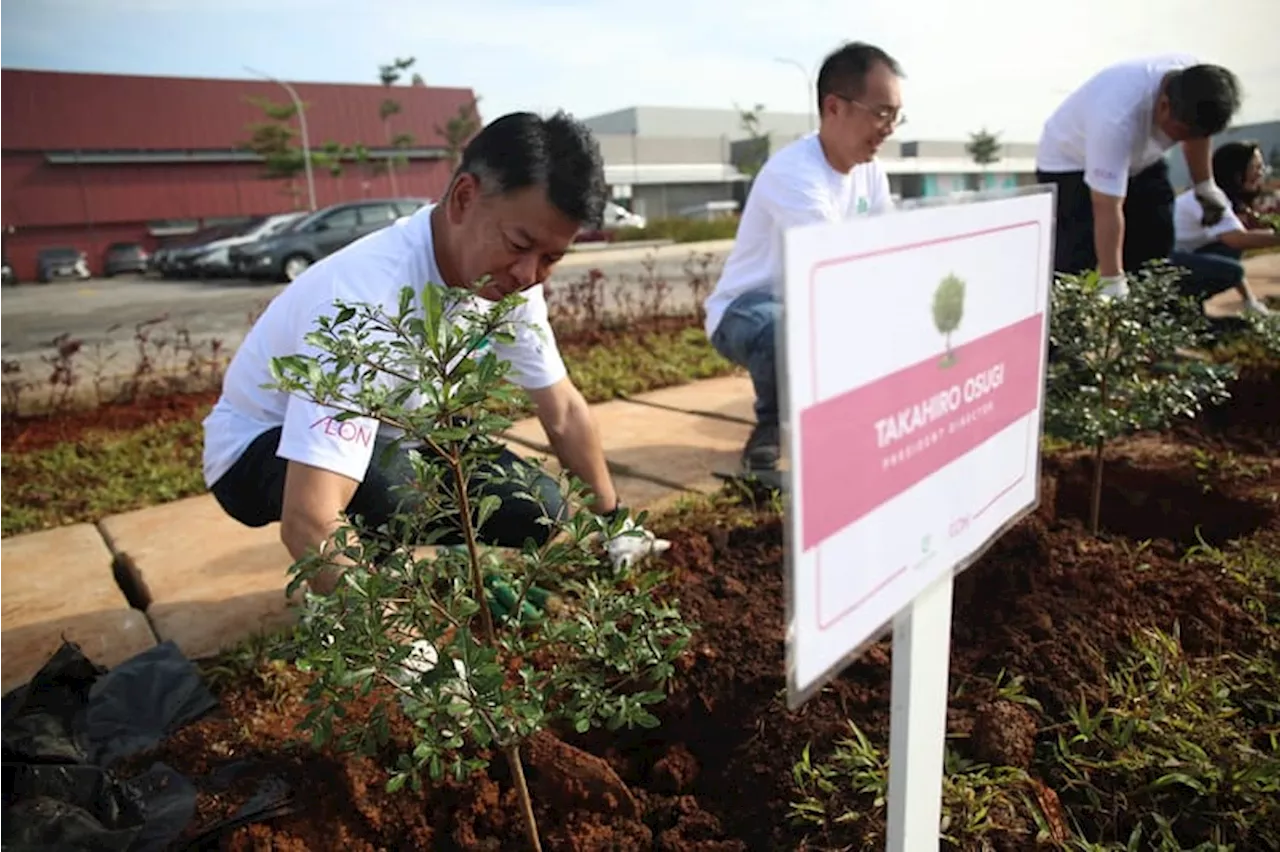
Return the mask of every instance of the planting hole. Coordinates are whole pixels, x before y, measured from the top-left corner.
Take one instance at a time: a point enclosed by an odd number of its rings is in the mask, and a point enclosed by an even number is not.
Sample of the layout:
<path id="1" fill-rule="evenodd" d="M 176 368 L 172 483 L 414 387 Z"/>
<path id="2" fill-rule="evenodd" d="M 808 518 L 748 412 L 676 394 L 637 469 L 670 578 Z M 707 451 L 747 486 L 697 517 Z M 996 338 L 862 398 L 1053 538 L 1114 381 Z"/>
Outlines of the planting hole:
<path id="1" fill-rule="evenodd" d="M 1206 542 L 1219 544 L 1253 533 L 1266 523 L 1271 511 L 1268 507 L 1241 495 L 1242 485 L 1229 482 L 1206 486 L 1186 457 L 1170 456 L 1161 458 L 1107 458 L 1104 464 L 1101 510 L 1101 529 L 1137 540 L 1164 539 L 1189 548 L 1197 543 L 1197 527 Z M 1081 457 L 1058 476 L 1056 507 L 1059 518 L 1088 519 L 1093 465 L 1091 457 Z"/>

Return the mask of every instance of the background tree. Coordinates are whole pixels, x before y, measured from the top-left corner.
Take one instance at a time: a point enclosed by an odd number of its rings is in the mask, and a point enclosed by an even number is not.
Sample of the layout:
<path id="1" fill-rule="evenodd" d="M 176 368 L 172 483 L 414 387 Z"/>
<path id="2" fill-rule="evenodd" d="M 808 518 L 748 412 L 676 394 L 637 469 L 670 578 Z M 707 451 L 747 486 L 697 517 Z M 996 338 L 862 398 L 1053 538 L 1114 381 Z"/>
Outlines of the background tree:
<path id="1" fill-rule="evenodd" d="M 1000 160 L 1000 154 L 1002 147 L 997 134 L 989 133 L 984 126 L 982 130 L 970 134 L 970 140 L 966 145 L 966 151 L 977 165 L 985 172 L 987 166 Z M 970 183 L 972 189 L 979 189 L 977 175 Z"/>
<path id="2" fill-rule="evenodd" d="M 264 120 L 245 125 L 250 137 L 241 147 L 261 157 L 264 163 L 263 179 L 282 181 L 284 193 L 291 198 L 291 204 L 296 210 L 302 207 L 303 190 L 297 178 L 305 172 L 304 151 L 297 138 L 300 134 L 292 125 L 298 110 L 292 102 L 276 102 L 264 97 L 248 97 L 247 101 L 263 111 Z M 328 170 L 335 178 L 342 173 L 342 160 L 350 155 L 350 149 L 336 142 L 328 141 L 319 149 L 313 147 L 310 152 L 313 170 Z"/>
<path id="3" fill-rule="evenodd" d="M 770 133 L 761 130 L 764 105 L 758 103 L 748 110 L 734 104 L 739 113 L 740 126 L 748 137 L 740 149 L 737 166 L 741 172 L 752 179 L 757 175 L 767 160 L 770 148 Z"/>
<path id="4" fill-rule="evenodd" d="M 444 141 L 451 172 L 457 169 L 462 153 L 470 139 L 481 129 L 481 122 L 478 111 L 478 98 L 459 107 L 457 114 L 448 120 L 443 127 L 437 126 L 436 131 Z"/>
<path id="5" fill-rule="evenodd" d="M 413 145 L 414 140 L 411 134 L 394 132 L 391 119 L 402 111 L 402 106 L 398 100 L 388 96 L 384 98 L 379 107 L 379 114 L 384 126 L 387 141 L 392 150 L 386 161 L 386 167 L 390 180 L 393 195 L 400 195 L 396 177 L 396 168 L 401 165 L 407 165 L 408 157 L 396 152 L 404 151 Z M 384 88 L 390 90 L 416 61 L 414 57 L 394 59 L 391 63 L 379 66 L 379 78 Z M 421 76 L 415 73 L 413 81 L 421 81 Z"/>

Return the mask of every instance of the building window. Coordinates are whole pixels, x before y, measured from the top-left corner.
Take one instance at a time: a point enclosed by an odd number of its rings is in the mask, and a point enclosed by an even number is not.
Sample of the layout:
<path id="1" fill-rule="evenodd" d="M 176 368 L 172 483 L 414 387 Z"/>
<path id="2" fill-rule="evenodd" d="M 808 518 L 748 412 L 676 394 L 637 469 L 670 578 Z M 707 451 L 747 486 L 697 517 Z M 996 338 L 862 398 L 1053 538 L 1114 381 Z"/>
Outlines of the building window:
<path id="1" fill-rule="evenodd" d="M 199 229 L 199 219 L 165 219 L 163 220 L 154 220 L 147 223 L 149 236 L 158 237 L 176 236 L 194 233 Z"/>

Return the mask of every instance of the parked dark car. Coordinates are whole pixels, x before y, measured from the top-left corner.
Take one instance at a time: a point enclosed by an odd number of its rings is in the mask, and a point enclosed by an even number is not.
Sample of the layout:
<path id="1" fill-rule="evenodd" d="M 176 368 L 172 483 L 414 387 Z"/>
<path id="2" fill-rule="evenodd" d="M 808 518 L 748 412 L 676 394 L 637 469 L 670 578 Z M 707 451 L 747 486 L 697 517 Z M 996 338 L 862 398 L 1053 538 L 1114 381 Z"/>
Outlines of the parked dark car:
<path id="1" fill-rule="evenodd" d="M 284 232 L 302 219 L 307 214 L 299 212 L 291 212 L 262 217 L 252 222 L 236 234 L 207 242 L 193 249 L 194 257 L 191 263 L 198 278 L 213 278 L 226 277 L 236 274 L 231 262 L 231 249 L 238 247 L 247 246 Z"/>
<path id="2" fill-rule="evenodd" d="M 110 245 L 104 254 L 103 273 L 107 278 L 122 273 L 145 273 L 149 265 L 149 256 L 141 244 L 134 242 L 117 242 Z"/>
<path id="3" fill-rule="evenodd" d="M 232 223 L 222 223 L 206 227 L 166 244 L 158 249 L 152 257 L 151 268 L 167 278 L 187 277 L 194 275 L 194 262 L 203 252 L 203 247 L 210 243 L 233 235 L 245 229 L 251 220 L 247 219 Z"/>
<path id="4" fill-rule="evenodd" d="M 86 253 L 73 247 L 62 246 L 42 249 L 37 254 L 37 281 L 44 283 L 65 279 L 85 280 L 91 277 L 88 266 Z"/>
<path id="5" fill-rule="evenodd" d="M 396 219 L 410 215 L 429 202 L 425 199 L 408 198 L 366 200 L 333 205 L 310 214 L 283 232 L 251 244 L 232 247 L 230 256 L 238 275 L 258 280 L 293 281 L 312 264 L 355 241 L 393 223 Z"/>

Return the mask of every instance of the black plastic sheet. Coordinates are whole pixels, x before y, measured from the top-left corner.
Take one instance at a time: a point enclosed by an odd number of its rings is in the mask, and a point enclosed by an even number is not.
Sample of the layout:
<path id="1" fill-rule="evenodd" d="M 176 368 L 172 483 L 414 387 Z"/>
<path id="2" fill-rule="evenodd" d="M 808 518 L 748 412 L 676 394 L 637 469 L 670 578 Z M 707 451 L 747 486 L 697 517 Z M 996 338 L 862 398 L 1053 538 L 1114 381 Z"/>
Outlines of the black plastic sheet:
<path id="1" fill-rule="evenodd" d="M 110 767 L 120 759 L 154 748 L 170 734 L 218 706 L 193 663 L 170 641 L 143 652 L 110 671 L 90 662 L 73 643 L 64 643 L 29 683 L 3 696 L 3 814 L 0 830 L 6 852 L 75 852 L 79 850 L 154 852 L 172 848 L 195 815 L 197 786 L 161 762 L 134 778 L 121 779 Z M 239 824 L 281 813 L 289 792 L 274 778 L 258 801 L 249 803 L 226 824 Z M 202 833 L 205 839 L 220 832 L 216 825 Z"/>

